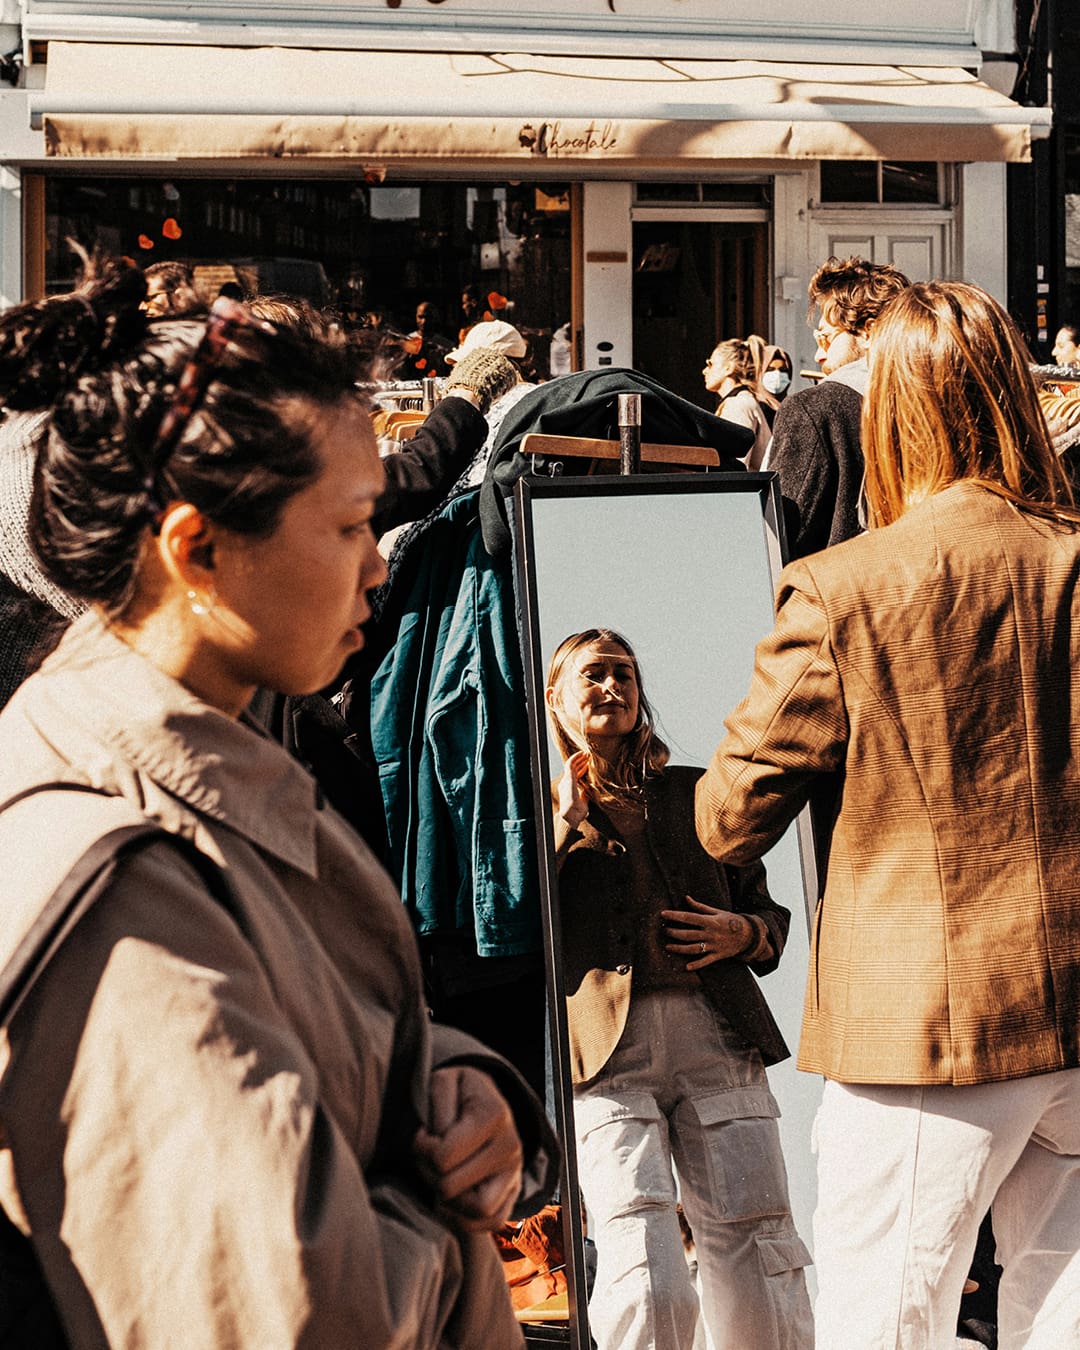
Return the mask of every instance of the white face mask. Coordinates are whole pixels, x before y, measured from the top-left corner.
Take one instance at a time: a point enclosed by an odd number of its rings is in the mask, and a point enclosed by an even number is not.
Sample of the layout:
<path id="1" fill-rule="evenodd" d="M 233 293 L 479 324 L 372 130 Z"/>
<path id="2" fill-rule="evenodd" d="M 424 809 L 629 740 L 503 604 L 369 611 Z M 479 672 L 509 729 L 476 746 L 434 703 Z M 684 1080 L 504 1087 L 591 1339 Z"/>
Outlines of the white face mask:
<path id="1" fill-rule="evenodd" d="M 791 377 L 783 369 L 772 369 L 765 372 L 762 378 L 762 385 L 767 392 L 778 397 L 786 391 L 790 384 Z"/>

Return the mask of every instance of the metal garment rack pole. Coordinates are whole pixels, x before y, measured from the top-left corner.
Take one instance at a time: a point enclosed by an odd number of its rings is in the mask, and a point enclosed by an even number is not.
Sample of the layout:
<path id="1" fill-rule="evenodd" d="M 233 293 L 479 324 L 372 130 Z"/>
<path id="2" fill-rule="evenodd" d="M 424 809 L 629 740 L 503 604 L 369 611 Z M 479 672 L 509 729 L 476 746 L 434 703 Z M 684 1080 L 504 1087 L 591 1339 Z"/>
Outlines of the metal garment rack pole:
<path id="1" fill-rule="evenodd" d="M 620 454 L 620 475 L 627 475 L 639 473 L 641 464 L 641 395 L 637 393 L 621 393 L 617 395 Z"/>

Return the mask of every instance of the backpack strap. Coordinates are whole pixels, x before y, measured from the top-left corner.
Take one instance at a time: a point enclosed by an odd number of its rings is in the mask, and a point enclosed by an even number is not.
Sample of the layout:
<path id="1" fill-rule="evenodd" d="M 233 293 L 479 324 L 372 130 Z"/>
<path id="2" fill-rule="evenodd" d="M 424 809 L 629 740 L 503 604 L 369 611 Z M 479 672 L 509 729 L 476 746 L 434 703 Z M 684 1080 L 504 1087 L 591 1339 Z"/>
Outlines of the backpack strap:
<path id="1" fill-rule="evenodd" d="M 82 854 L 44 906 L 0 974 L 0 1025 L 8 1025 L 62 944 L 110 885 L 121 863 L 156 841 L 167 843 L 195 867 L 210 892 L 248 937 L 247 926 L 232 886 L 221 867 L 186 838 L 173 834 L 148 820 L 107 831 Z M 0 805 L 0 813 L 28 797 L 44 791 L 72 791 L 95 792 L 103 796 L 113 795 L 83 784 L 58 781 L 41 784 L 19 792 Z"/>

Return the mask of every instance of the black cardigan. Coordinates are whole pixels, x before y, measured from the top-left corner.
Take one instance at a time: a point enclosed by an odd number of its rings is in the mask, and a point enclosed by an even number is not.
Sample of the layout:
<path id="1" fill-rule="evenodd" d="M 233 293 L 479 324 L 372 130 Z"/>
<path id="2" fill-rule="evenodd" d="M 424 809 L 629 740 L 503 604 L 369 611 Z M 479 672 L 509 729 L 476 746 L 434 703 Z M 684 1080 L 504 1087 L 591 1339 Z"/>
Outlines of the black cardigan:
<path id="1" fill-rule="evenodd" d="M 827 380 L 813 388 L 802 390 L 786 398 L 775 415 L 772 444 L 767 466 L 778 474 L 784 507 L 789 559 L 799 558 L 859 534 L 858 506 L 864 475 L 860 428 L 863 397 L 854 389 L 838 381 Z"/>

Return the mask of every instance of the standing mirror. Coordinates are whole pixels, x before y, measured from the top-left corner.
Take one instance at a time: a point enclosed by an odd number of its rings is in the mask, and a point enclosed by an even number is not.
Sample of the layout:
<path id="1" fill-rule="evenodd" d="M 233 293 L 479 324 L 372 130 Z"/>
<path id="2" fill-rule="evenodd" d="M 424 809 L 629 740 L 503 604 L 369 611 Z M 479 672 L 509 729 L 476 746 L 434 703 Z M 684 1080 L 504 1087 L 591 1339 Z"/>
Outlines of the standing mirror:
<path id="1" fill-rule="evenodd" d="M 570 1343 L 581 1350 L 591 1347 L 584 1238 L 603 1232 L 582 1201 L 582 1169 L 603 1165 L 575 1148 L 575 1079 L 578 1085 L 578 1135 L 592 1126 L 597 1107 L 580 1089 L 598 1060 L 582 1042 L 603 1035 L 604 998 L 581 1004 L 582 991 L 599 978 L 606 989 L 630 968 L 585 949 L 578 896 L 560 895 L 560 872 L 568 890 L 566 820 L 553 815 L 552 786 L 564 773 L 564 756 L 553 738 L 545 696 L 551 659 L 567 637 L 591 629 L 612 629 L 630 644 L 657 733 L 670 750 L 669 766 L 705 766 L 723 734 L 723 719 L 748 690 L 756 642 L 772 628 L 775 582 L 782 560 L 779 490 L 771 474 L 681 474 L 622 478 L 523 478 L 516 487 L 516 535 L 546 927 L 556 1117 L 566 1151 L 563 1195 L 570 1281 Z M 810 1144 L 812 1120 L 820 1098 L 821 1080 L 794 1070 L 808 959 L 808 914 L 818 890 L 808 816 L 806 812 L 764 860 L 770 896 L 791 911 L 790 929 L 780 965 L 757 985 L 792 1054 L 767 1069 L 768 1086 L 780 1109 L 779 1130 L 795 1227 L 807 1243 L 815 1200 L 815 1172 Z M 617 713 L 619 670 L 584 669 L 577 656 L 570 661 L 583 689 L 609 680 Z M 668 959 L 683 972 L 690 957 L 658 957 L 675 931 L 650 920 L 655 963 Z M 765 1242 L 767 1263 L 800 1265 L 794 1243 Z M 666 1028 L 675 1045 L 699 1045 L 711 1055 L 701 1027 Z M 620 1186 L 637 1165 L 617 1141 L 610 1158 Z M 728 1131 L 745 1158 L 758 1153 L 757 1136 Z M 642 1257 L 647 1266 L 674 1260 L 670 1250 L 651 1250 Z M 682 1344 L 680 1331 L 655 1329 L 656 1344 Z M 593 1306 L 594 1318 L 619 1325 L 617 1309 Z M 582 1030 L 574 1004 L 601 1011 Z M 617 797 L 608 815 L 625 824 Z M 643 969 L 640 934 L 631 940 Z M 626 1330 L 615 1333 L 630 1344 L 637 1333 Z M 687 875 L 686 890 L 700 889 Z M 686 1195 L 687 1181 L 672 1183 Z"/>

